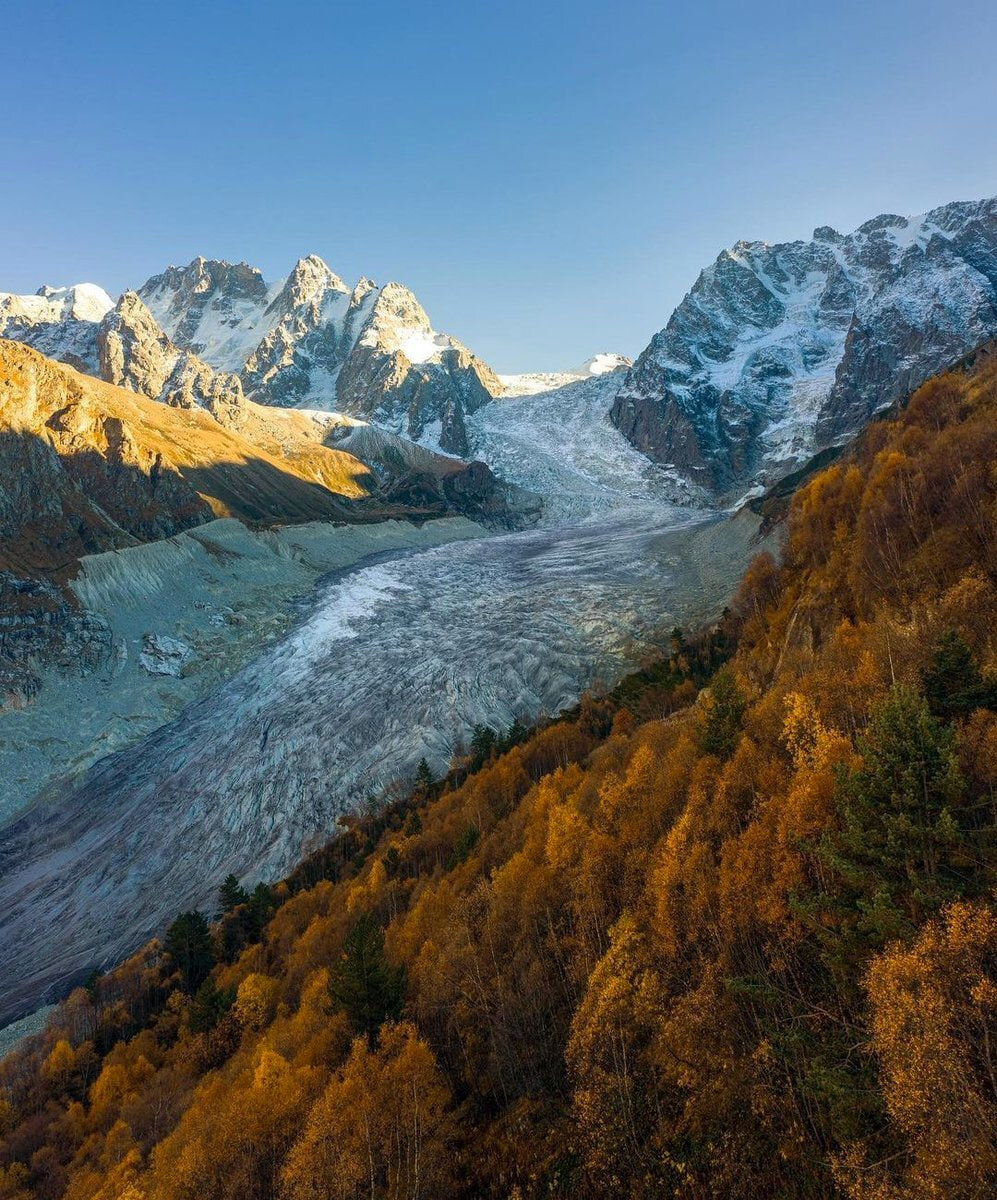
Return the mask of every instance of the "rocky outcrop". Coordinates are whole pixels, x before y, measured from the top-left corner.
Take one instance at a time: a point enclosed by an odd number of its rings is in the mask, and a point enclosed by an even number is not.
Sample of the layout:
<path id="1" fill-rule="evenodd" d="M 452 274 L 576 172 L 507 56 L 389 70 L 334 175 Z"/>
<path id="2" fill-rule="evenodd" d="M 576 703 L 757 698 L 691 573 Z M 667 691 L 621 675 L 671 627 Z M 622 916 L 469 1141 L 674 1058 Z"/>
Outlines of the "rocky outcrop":
<path id="1" fill-rule="evenodd" d="M 34 699 L 40 690 L 39 668 L 53 667 L 64 673 L 87 675 L 99 669 L 110 657 L 112 640 L 108 623 L 98 615 L 83 609 L 50 581 L 38 578 L 21 578 L 9 571 L 0 570 L 0 708 L 21 707 Z"/>
<path id="2" fill-rule="evenodd" d="M 182 350 L 165 334 L 136 293 L 127 291 L 104 317 L 97 330 L 98 372 L 101 379 L 175 407 L 186 408 L 203 407 L 218 417 L 229 417 L 228 410 L 245 402 L 239 377 L 234 374 L 215 371 L 191 352 Z"/>
<path id="3" fill-rule="evenodd" d="M 149 675 L 180 677 L 195 655 L 192 647 L 182 640 L 162 634 L 146 633 L 143 638 L 142 650 L 139 655 L 139 664 Z"/>
<path id="4" fill-rule="evenodd" d="M 816 229 L 812 241 L 777 244 L 741 241 L 707 269 L 631 369 L 612 407 L 612 421 L 639 450 L 679 471 L 708 494 L 737 493 L 795 468 L 821 449 L 851 437 L 873 413 L 892 404 L 929 377 L 997 332 L 997 200 L 950 204 L 919 217 L 879 216 L 847 236 L 826 227 Z"/>

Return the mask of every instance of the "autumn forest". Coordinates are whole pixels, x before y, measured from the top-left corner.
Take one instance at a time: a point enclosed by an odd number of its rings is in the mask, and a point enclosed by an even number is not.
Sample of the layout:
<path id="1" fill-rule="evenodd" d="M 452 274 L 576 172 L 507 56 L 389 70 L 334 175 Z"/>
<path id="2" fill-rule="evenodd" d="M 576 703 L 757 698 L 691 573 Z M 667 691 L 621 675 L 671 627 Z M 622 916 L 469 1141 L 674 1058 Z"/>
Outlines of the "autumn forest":
<path id="1" fill-rule="evenodd" d="M 442 780 L 429 770 L 356 817 L 284 880 L 248 890 L 227 879 L 212 912 L 180 912 L 162 939 L 73 992 L 48 1023 L 0 1065 L 0 1197 L 4 1200 L 350 1200 L 356 1198 L 725 1197 L 982 1200 L 997 1188 L 997 475 L 997 357 L 981 357 L 961 370 L 935 378 L 787 499 L 762 501 L 764 519 L 782 532 L 782 556 L 758 555 L 719 625 L 674 631 L 662 656 L 615 688 L 533 728 L 479 729 Z"/>

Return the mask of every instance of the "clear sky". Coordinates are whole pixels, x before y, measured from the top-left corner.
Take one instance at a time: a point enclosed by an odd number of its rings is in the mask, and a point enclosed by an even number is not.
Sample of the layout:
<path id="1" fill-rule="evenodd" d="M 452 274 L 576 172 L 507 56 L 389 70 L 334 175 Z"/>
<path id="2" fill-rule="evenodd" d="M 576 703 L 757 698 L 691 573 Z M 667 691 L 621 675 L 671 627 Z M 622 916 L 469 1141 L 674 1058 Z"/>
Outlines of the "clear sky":
<path id="1" fill-rule="evenodd" d="M 558 369 L 604 349 L 637 354 L 716 252 L 742 237 L 778 241 L 807 236 L 820 223 L 848 230 L 880 211 L 918 212 L 947 201 L 997 194 L 997 5 L 979 0 L 796 3 L 470 0 L 310 2 L 238 0 L 34 0 L 4 6 L 0 175 L 0 290 L 33 291 L 42 283 L 99 282 L 114 293 L 195 254 L 249 261 L 277 279 L 303 254 L 318 253 L 350 283 L 363 274 L 412 286 L 438 327 L 458 336 L 500 370 Z"/>

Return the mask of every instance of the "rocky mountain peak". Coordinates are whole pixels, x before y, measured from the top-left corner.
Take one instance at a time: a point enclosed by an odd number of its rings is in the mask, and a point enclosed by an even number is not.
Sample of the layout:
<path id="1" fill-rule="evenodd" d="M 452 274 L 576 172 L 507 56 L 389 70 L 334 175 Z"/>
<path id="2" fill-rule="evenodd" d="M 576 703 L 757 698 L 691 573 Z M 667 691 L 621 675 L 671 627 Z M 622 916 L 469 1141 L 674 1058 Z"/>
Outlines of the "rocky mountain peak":
<path id="1" fill-rule="evenodd" d="M 361 276 L 353 290 L 350 303 L 359 304 L 372 292 L 377 291 L 377 284 L 365 276 Z"/>
<path id="2" fill-rule="evenodd" d="M 238 264 L 198 257 L 185 267 L 170 266 L 165 272 L 151 278 L 138 290 L 138 294 L 165 332 L 180 346 L 204 357 L 219 369 L 231 370 L 240 368 L 251 346 L 246 343 L 259 341 L 259 334 L 253 335 L 261 311 L 266 309 L 271 296 L 261 271 L 243 262 Z"/>
<path id="3" fill-rule="evenodd" d="M 452 336 L 435 331 L 426 312 L 410 289 L 395 281 L 380 287 L 363 276 L 352 289 L 315 254 L 299 259 L 286 278 L 270 284 L 254 266 L 198 256 L 185 266 L 171 266 L 113 305 L 107 294 L 86 284 L 72 289 L 44 288 L 37 297 L 0 297 L 0 335 L 24 341 L 89 373 L 176 406 L 232 407 L 247 397 L 264 405 L 338 411 L 384 424 L 391 431 L 461 455 L 468 450 L 463 418 L 503 389 L 491 369 Z"/>
<path id="4" fill-rule="evenodd" d="M 636 447 L 714 495 L 736 493 L 803 463 L 818 450 L 850 437 L 877 408 L 885 407 L 966 352 L 997 334 L 997 199 L 947 205 L 914 218 L 882 213 L 845 236 L 826 226 L 815 229 L 813 240 L 774 244 L 740 241 L 701 273 L 694 286 L 631 369 L 613 406 L 611 418 Z"/>
<path id="5" fill-rule="evenodd" d="M 308 303 L 321 303 L 328 292 L 349 295 L 349 289 L 339 276 L 334 273 L 320 257 L 312 255 L 298 260 L 268 311 L 277 311 L 284 315 L 290 310 Z"/>

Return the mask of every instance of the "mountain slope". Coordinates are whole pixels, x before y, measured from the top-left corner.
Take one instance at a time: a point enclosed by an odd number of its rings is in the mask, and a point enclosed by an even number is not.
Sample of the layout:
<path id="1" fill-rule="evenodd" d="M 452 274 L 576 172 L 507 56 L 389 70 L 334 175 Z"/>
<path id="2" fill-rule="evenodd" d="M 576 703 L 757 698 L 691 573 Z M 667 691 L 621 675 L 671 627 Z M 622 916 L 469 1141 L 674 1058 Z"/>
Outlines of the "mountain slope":
<path id="1" fill-rule="evenodd" d="M 217 516 L 235 516 L 251 522 L 345 518 L 350 501 L 369 495 L 374 480 L 366 466 L 347 453 L 327 448 L 320 451 L 329 464 L 326 486 L 320 486 L 231 429 L 226 429 L 203 408 L 175 409 L 132 392 L 94 380 L 15 342 L 0 341 L 0 437 L 4 466 L 0 521 L 5 563 L 31 570 L 66 568 L 79 555 L 164 537 Z"/>
<path id="2" fill-rule="evenodd" d="M 710 494 L 734 493 L 794 468 L 821 448 L 846 440 L 876 411 L 909 393 L 928 377 L 997 333 L 997 198 L 976 203 L 952 203 L 918 217 L 879 216 L 846 237 L 827 227 L 815 230 L 813 240 L 774 245 L 741 241 L 708 267 L 632 368 L 613 406 L 612 420 L 634 445 L 657 461 L 675 467 Z"/>

